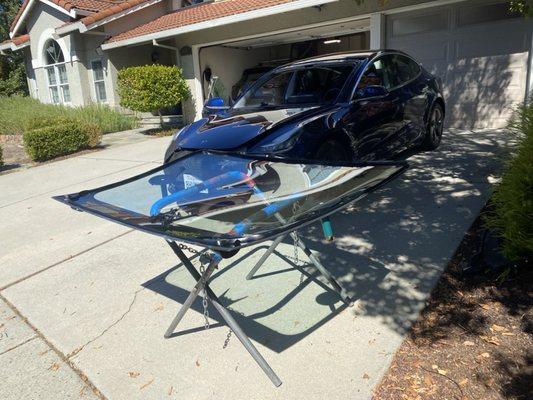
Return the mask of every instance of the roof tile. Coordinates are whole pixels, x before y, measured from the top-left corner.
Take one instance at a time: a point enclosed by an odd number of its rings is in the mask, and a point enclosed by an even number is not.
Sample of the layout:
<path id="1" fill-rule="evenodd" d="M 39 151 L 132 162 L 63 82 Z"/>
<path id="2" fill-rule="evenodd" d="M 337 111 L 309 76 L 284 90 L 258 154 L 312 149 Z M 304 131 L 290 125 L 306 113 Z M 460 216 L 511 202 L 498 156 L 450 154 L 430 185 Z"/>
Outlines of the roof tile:
<path id="1" fill-rule="evenodd" d="M 121 11 L 121 10 L 132 7 L 140 2 L 149 1 L 147 0 L 71 0 L 48 0 L 69 12 L 72 9 L 76 9 L 98 14 L 99 12 L 119 5 L 126 8 L 118 8 L 115 9 Z M 24 9 L 28 6 L 29 0 L 24 0 L 15 17 L 10 27 L 11 32 L 20 18 Z"/>
<path id="2" fill-rule="evenodd" d="M 125 40 L 140 36 L 189 25 L 215 19 L 278 5 L 290 2 L 294 0 L 228 0 L 202 4 L 195 6 L 187 7 L 162 16 L 154 20 L 127 31 L 121 33 L 109 39 L 107 42 L 113 42 Z"/>

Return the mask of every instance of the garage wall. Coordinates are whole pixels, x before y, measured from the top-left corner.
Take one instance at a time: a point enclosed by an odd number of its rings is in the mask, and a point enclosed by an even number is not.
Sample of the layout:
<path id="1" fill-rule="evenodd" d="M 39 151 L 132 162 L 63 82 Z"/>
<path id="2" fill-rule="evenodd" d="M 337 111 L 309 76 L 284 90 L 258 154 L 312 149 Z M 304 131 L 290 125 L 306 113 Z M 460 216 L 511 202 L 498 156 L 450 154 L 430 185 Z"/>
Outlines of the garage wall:
<path id="1" fill-rule="evenodd" d="M 225 101 L 227 105 L 232 86 L 241 78 L 244 69 L 255 66 L 262 61 L 266 61 L 270 59 L 270 52 L 268 48 L 258 48 L 248 50 L 217 46 L 200 49 L 200 64 L 202 73 L 207 66 L 210 67 L 214 76 L 218 76 L 225 89 Z M 207 97 L 208 85 L 204 83 L 204 97 Z"/>
<path id="2" fill-rule="evenodd" d="M 363 32 L 356 34 L 347 36 L 343 36 L 341 43 L 337 44 L 330 44 L 326 45 L 322 43 L 324 42 L 319 40 L 317 50 L 318 55 L 326 54 L 330 53 L 341 52 L 361 50 L 366 50 L 370 48 L 369 38 L 370 38 L 369 32 Z"/>
<path id="3" fill-rule="evenodd" d="M 437 7 L 414 12 L 391 15 L 387 17 L 386 32 L 387 47 L 406 51 L 419 60 L 429 71 L 442 78 L 444 86 L 447 105 L 447 126 L 466 128 L 505 127 L 513 107 L 525 99 L 529 55 L 533 25 L 531 21 L 509 13 L 507 4 L 495 1 L 486 0 L 482 2 L 466 2 L 444 7 Z"/>

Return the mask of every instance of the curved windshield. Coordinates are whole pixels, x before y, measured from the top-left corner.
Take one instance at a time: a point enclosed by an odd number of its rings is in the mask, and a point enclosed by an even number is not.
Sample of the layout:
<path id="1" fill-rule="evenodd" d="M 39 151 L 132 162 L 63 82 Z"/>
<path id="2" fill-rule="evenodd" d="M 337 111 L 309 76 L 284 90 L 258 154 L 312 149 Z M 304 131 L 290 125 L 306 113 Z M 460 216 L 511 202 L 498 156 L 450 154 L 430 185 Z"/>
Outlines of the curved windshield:
<path id="1" fill-rule="evenodd" d="M 280 107 L 285 108 L 330 103 L 336 100 L 355 65 L 345 65 L 327 65 L 280 71 L 271 75 L 266 79 L 261 79 L 242 96 L 233 107 L 235 109 L 269 107 L 275 108 Z"/>

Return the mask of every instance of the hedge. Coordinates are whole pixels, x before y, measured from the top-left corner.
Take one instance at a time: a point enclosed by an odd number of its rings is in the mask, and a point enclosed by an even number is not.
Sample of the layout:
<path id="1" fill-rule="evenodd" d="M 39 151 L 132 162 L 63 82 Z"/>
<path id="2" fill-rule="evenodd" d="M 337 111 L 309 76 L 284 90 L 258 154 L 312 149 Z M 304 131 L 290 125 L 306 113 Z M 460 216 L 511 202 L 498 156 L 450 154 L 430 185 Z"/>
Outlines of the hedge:
<path id="1" fill-rule="evenodd" d="M 184 100 L 188 99 L 190 95 L 189 89 L 180 69 L 175 66 L 151 65 L 144 66 L 128 67 L 120 70 L 118 74 L 118 90 L 120 97 L 120 104 L 125 107 L 134 111 L 143 112 L 155 112 L 161 109 L 174 106 Z"/>
<path id="2" fill-rule="evenodd" d="M 65 118 L 59 118 L 47 119 L 34 119 L 28 124 L 28 128 L 23 135 L 23 141 L 26 151 L 31 158 L 36 161 L 42 161 L 50 159 L 75 152 L 82 149 L 96 146 L 100 141 L 102 134 L 100 130 L 96 125 L 81 123 L 75 119 Z"/>
<path id="3" fill-rule="evenodd" d="M 520 260 L 533 254 L 533 126 L 533 106 L 530 102 L 529 106 L 524 106 L 519 109 L 511 123 L 511 129 L 518 132 L 520 139 L 519 146 L 515 155 L 508 164 L 502 176 L 502 181 L 496 189 L 491 199 L 495 210 L 489 214 L 487 218 L 488 225 L 502 238 L 502 250 L 504 255 L 512 260 Z"/>
<path id="4" fill-rule="evenodd" d="M 76 118 L 66 117 L 48 117 L 44 118 L 34 118 L 29 120 L 25 126 L 25 130 L 28 131 L 40 128 L 59 125 L 70 124 L 75 124 L 79 125 L 82 129 L 88 136 L 88 147 L 96 147 L 100 142 L 102 138 L 103 134 L 100 128 L 96 124 L 92 123 L 83 122 Z"/>

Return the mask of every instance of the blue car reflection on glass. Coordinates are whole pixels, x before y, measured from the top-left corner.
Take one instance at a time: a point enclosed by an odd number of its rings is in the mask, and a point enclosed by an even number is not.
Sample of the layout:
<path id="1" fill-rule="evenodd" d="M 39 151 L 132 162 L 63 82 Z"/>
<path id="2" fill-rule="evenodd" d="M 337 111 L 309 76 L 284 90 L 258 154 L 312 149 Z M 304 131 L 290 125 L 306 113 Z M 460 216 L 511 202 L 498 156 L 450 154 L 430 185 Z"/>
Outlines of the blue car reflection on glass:
<path id="1" fill-rule="evenodd" d="M 442 137 L 445 107 L 440 80 L 429 73 L 409 55 L 399 51 L 383 50 L 384 51 L 346 53 L 321 56 L 294 62 L 274 69 L 264 75 L 240 95 L 232 107 L 224 106 L 223 100 L 218 98 L 208 101 L 204 112 L 207 116 L 185 127 L 175 135 L 165 155 L 165 162 L 170 161 L 191 150 L 203 149 L 231 151 L 288 158 L 328 161 L 360 161 L 394 159 L 405 152 L 420 148 L 433 149 L 438 147 Z"/>

